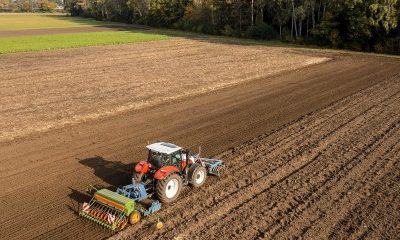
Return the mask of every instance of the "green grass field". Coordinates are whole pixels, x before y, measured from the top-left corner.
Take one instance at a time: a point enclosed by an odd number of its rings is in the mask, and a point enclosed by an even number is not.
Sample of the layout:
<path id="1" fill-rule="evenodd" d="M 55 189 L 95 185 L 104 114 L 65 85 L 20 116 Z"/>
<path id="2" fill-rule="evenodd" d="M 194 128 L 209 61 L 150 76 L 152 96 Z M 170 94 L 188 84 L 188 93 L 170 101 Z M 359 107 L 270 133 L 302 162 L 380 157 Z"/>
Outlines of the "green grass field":
<path id="1" fill-rule="evenodd" d="M 97 45 L 109 45 L 116 44 L 140 42 L 160 40 L 165 40 L 171 38 L 166 35 L 123 31 L 108 31 L 104 32 L 78 33 L 46 35 L 27 36 L 13 37 L 6 37 L 0 38 L 0 54 L 9 53 L 21 52 L 36 51 L 56 49 L 72 48 Z"/>
<path id="2" fill-rule="evenodd" d="M 0 31 L 12 31 L 28 29 L 37 29 L 60 28 L 74 27 L 89 26 L 100 26 L 111 24 L 108 22 L 103 22 L 90 19 L 71 17 L 61 14 L 40 14 L 18 13 L 0 13 Z"/>
<path id="3" fill-rule="evenodd" d="M 38 51 L 56 49 L 72 48 L 97 45 L 107 45 L 129 43 L 170 39 L 171 38 L 166 35 L 156 33 L 135 31 L 111 31 L 95 32 L 65 33 L 40 35 L 34 35 L 18 36 L 12 37 L 8 36 L 0 37 L 0 54 L 21 52 Z M 63 28 L 90 26 L 106 26 L 112 24 L 111 22 L 103 22 L 90 19 L 71 17 L 60 14 L 46 14 L 12 13 L 0 13 L 0 31 L 22 31 L 30 29 L 40 29 Z"/>

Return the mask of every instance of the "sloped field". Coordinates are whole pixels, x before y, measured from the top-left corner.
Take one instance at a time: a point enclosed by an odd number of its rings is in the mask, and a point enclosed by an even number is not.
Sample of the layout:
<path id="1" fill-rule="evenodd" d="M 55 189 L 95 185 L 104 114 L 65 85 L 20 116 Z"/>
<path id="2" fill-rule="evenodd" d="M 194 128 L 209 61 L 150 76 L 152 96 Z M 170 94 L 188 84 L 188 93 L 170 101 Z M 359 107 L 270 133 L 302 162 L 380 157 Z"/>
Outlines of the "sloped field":
<path id="1" fill-rule="evenodd" d="M 113 115 L 131 110 L 135 110 L 169 101 L 197 95 L 273 74 L 296 69 L 330 60 L 325 57 L 317 57 L 298 54 L 289 49 L 252 46 L 228 45 L 181 39 L 121 45 L 72 49 L 44 53 L 18 54 L 0 56 L 0 102 L 0 112 L 2 116 L 0 120 L 0 141 L 7 141 L 39 132 Z M 123 32 L 108 32 L 108 34 L 126 34 Z M 149 36 L 142 34 L 145 39 Z"/>
<path id="2" fill-rule="evenodd" d="M 218 180 L 214 179 L 204 188 L 190 192 L 176 203 L 161 212 L 161 216 L 167 223 L 165 230 L 158 232 L 150 231 L 146 221 L 119 234 L 114 238 L 145 239 L 172 239 L 176 237 L 180 239 L 303 239 L 359 239 L 396 239 L 400 234 L 400 142 L 400 76 L 397 76 L 336 102 L 325 108 L 314 112 L 286 125 L 272 133 L 264 135 L 216 156 L 226 160 L 228 164 L 225 176 Z"/>
<path id="3" fill-rule="evenodd" d="M 129 183 L 134 163 L 146 158 L 145 144 L 149 141 L 165 140 L 195 150 L 200 145 L 205 156 L 216 156 L 227 162 L 226 175 L 219 179 L 210 177 L 203 188 L 192 190 L 186 187 L 178 201 L 161 209 L 160 216 L 167 226 L 159 232 L 152 229 L 155 218 L 148 218 L 112 237 L 126 239 L 301 239 L 364 239 L 395 239 L 399 234 L 400 82 L 400 60 L 393 58 L 315 52 L 300 50 L 219 44 L 195 40 L 176 39 L 142 44 L 150 48 L 139 48 L 135 45 L 99 47 L 2 56 L 0 84 L 1 98 L 0 139 L 0 237 L 7 239 L 100 239 L 112 236 L 110 232 L 77 216 L 79 205 L 90 198 L 84 191 L 91 183 L 112 188 Z M 169 97 L 171 92 L 181 94 L 175 99 Z M 318 64 L 314 63 L 328 58 L 333 60 Z M 134 107 L 141 104 L 140 111 Z"/>

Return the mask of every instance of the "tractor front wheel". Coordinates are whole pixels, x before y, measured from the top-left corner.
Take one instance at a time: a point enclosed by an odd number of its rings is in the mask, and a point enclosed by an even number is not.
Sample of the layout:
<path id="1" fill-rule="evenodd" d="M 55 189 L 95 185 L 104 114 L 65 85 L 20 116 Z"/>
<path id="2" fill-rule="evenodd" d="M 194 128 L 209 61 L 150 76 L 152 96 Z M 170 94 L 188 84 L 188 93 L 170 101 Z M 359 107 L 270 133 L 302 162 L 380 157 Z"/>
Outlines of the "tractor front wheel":
<path id="1" fill-rule="evenodd" d="M 178 174 L 172 173 L 174 174 L 171 174 L 165 178 L 164 179 L 158 180 L 156 187 L 156 193 L 157 197 L 161 202 L 165 203 L 169 203 L 174 201 L 179 195 L 181 191 L 182 187 L 182 179 Z"/>

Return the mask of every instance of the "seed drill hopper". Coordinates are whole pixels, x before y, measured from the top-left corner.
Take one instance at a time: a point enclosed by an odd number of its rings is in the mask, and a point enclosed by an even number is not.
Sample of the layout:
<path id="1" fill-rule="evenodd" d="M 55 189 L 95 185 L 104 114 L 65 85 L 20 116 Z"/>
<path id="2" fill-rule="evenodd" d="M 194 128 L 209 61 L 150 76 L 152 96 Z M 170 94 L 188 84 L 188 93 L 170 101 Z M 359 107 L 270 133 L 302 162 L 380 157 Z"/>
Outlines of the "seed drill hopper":
<path id="1" fill-rule="evenodd" d="M 107 229 L 114 231 L 122 231 L 129 223 L 134 224 L 140 221 L 142 215 L 146 216 L 154 213 L 161 208 L 161 203 L 158 201 L 153 201 L 149 207 L 147 208 L 133 199 L 127 197 L 107 189 L 102 189 L 98 190 L 92 187 L 91 187 L 95 192 L 90 202 L 88 203 L 83 203 L 82 207 L 79 213 L 79 215 L 100 225 Z M 162 224 L 159 220 L 156 227 L 161 229 Z"/>

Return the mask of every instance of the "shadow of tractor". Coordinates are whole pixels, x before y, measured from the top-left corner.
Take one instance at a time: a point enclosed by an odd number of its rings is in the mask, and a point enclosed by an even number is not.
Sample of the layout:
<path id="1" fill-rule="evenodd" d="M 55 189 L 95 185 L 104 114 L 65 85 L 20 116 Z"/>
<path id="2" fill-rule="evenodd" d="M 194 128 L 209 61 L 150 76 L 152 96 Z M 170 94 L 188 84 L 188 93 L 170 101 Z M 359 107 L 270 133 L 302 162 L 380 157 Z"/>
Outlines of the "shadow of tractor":
<path id="1" fill-rule="evenodd" d="M 132 174 L 133 170 L 133 164 L 126 164 L 119 161 L 113 161 L 107 160 L 99 156 L 83 159 L 78 159 L 79 163 L 92 169 L 95 176 L 105 183 L 105 185 L 96 185 L 92 186 L 98 189 L 107 188 L 113 191 L 119 186 L 125 185 L 131 181 Z M 80 191 L 69 187 L 70 191 L 68 195 L 72 203 L 66 205 L 69 209 L 77 214 L 79 213 L 80 205 L 84 202 L 89 202 L 91 198 L 91 194 L 87 191 Z"/>
<path id="2" fill-rule="evenodd" d="M 84 202 L 89 202 L 91 198 L 92 197 L 88 194 L 84 192 L 82 192 L 72 188 L 69 188 L 71 191 L 70 195 L 69 193 L 68 195 L 71 201 L 70 204 L 67 204 L 67 207 L 77 215 L 79 215 L 80 205 L 81 204 Z"/>
<path id="3" fill-rule="evenodd" d="M 132 176 L 133 170 L 133 164 L 126 164 L 119 161 L 113 161 L 107 160 L 99 156 L 88 158 L 79 160 L 79 163 L 85 166 L 89 167 L 93 169 L 95 175 L 105 183 L 115 187 L 127 184 L 130 180 Z"/>

